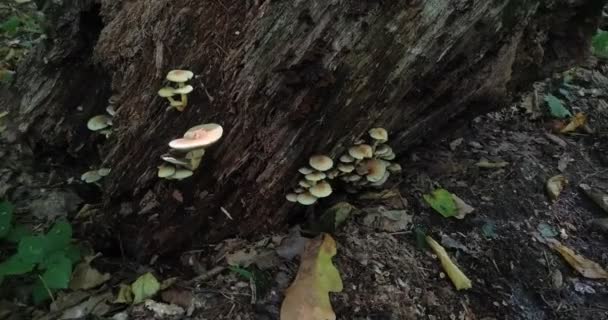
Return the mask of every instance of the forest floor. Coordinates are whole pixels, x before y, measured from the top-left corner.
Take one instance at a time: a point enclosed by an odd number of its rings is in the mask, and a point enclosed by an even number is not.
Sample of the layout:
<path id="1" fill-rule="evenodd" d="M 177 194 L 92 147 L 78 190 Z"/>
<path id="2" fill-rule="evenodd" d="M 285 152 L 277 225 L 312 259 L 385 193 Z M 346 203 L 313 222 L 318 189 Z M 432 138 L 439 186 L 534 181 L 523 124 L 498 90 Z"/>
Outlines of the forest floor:
<path id="1" fill-rule="evenodd" d="M 425 142 L 399 158 L 404 172 L 383 191 L 342 198 L 354 207 L 347 221 L 333 232 L 339 248 L 334 261 L 343 279 L 344 291 L 331 294 L 332 305 L 339 319 L 608 319 L 608 285 L 606 281 L 585 278 L 568 264 L 545 238 L 552 238 L 599 265 L 608 266 L 608 224 L 605 219 L 608 213 L 586 195 L 581 185 L 608 192 L 608 65 L 591 62 L 589 66 L 576 68 L 540 83 L 519 103 L 509 108 L 478 117 Z M 295 276 L 299 261 L 294 256 L 302 247 L 303 239 L 296 227 L 290 234 L 267 234 L 254 239 L 230 239 L 218 244 L 201 246 L 182 253 L 178 259 L 155 259 L 146 264 L 129 262 L 120 257 L 103 256 L 92 261 L 96 269 L 111 274 L 102 286 L 92 290 L 67 291 L 57 295 L 51 309 L 28 307 L 23 294 L 4 285 L 0 293 L 0 319 L 56 319 L 76 311 L 121 319 L 128 314 L 130 319 L 278 319 L 283 293 Z M 17 144 L 4 132 L 0 150 L 0 198 L 9 198 L 15 204 L 17 221 L 42 230 L 59 215 L 67 215 L 75 226 L 78 240 L 86 242 L 86 235 L 78 233 L 78 227 L 91 206 L 82 206 L 87 199 L 80 199 L 78 176 L 66 183 L 54 183 L 66 168 L 56 166 L 53 159 L 31 157 L 34 153 L 22 144 Z M 128 308 L 120 304 L 112 304 L 121 283 L 128 283 L 149 270 L 162 279 L 177 277 L 155 300 L 172 303 L 176 306 L 143 304 Z M 443 272 L 440 262 L 420 241 L 420 233 L 432 236 L 445 247 L 452 258 L 474 284 L 470 290 L 457 291 Z M 423 201 L 423 193 L 438 187 L 449 190 L 475 209 L 462 219 L 444 218 Z M 547 117 L 547 105 L 543 99 L 548 93 L 559 97 L 573 114 L 581 112 L 588 116 L 587 125 L 567 134 L 555 133 L 569 121 Z M 546 182 L 555 175 L 566 176 L 568 183 L 554 202 L 547 196 Z M 102 296 L 98 300 L 93 308 L 89 299 Z"/>

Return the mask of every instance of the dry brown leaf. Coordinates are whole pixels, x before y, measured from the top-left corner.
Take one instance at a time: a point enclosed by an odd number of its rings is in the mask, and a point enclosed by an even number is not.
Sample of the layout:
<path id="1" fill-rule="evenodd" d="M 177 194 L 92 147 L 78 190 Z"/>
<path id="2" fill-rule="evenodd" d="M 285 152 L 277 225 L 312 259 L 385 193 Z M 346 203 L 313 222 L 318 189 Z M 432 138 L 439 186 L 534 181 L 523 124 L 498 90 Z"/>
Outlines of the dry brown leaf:
<path id="1" fill-rule="evenodd" d="M 558 251 L 567 262 L 572 267 L 576 270 L 582 275 L 587 278 L 594 279 L 608 279 L 608 272 L 602 267 L 597 263 L 586 258 L 576 253 L 571 249 L 563 245 L 558 241 L 553 239 L 549 239 L 549 242 L 554 250 Z"/>
<path id="2" fill-rule="evenodd" d="M 587 120 L 587 116 L 584 113 L 580 112 L 573 116 L 571 120 L 567 125 L 560 129 L 560 133 L 567 133 L 572 132 L 581 127 L 585 125 Z"/>
<path id="3" fill-rule="evenodd" d="M 548 194 L 552 201 L 557 199 L 559 195 L 565 187 L 568 181 L 567 180 L 564 175 L 557 175 L 552 177 L 547 181 L 546 185 L 546 189 Z"/>
<path id="4" fill-rule="evenodd" d="M 280 320 L 335 320 L 336 316 L 331 306 L 329 296 L 329 292 L 338 292 L 342 291 L 343 287 L 339 272 L 330 259 L 337 253 L 335 240 L 328 234 L 322 234 L 318 237 L 309 241 L 303 253 L 299 270 L 294 281 L 287 290 L 281 309 Z"/>

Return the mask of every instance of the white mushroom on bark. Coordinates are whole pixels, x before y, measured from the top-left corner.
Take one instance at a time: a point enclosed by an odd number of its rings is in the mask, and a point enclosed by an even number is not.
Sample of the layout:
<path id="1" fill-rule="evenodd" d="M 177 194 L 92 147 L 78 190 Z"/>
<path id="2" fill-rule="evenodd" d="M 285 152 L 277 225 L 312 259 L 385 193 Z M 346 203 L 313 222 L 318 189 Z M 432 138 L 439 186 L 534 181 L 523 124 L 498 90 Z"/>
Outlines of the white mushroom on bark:
<path id="1" fill-rule="evenodd" d="M 167 74 L 166 79 L 171 82 L 177 83 L 178 88 L 169 87 L 165 87 L 161 88 L 158 92 L 159 96 L 166 98 L 169 100 L 171 107 L 175 108 L 179 111 L 183 111 L 187 105 L 188 101 L 187 95 L 195 89 L 190 85 L 186 85 L 186 82 L 193 78 L 194 74 L 190 71 L 186 70 L 172 70 Z M 172 97 L 176 95 L 180 95 L 180 101 L 176 100 Z"/>
<path id="2" fill-rule="evenodd" d="M 306 193 L 301 193 L 297 195 L 297 202 L 303 205 L 310 205 L 314 204 L 317 200 L 317 197 L 314 196 L 308 192 L 304 192 Z"/>
<path id="3" fill-rule="evenodd" d="M 309 158 L 309 165 L 313 168 L 319 171 L 326 171 L 332 168 L 333 166 L 333 160 L 327 156 L 323 155 L 316 155 Z"/>

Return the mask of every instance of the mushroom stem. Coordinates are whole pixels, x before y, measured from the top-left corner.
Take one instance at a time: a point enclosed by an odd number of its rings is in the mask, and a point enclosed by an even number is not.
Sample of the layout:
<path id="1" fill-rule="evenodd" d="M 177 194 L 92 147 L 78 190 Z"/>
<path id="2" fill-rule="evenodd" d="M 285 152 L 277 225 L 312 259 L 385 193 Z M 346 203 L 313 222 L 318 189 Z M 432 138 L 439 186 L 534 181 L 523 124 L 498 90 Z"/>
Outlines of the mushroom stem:
<path id="1" fill-rule="evenodd" d="M 185 108 L 187 104 L 187 95 L 185 94 L 181 94 L 181 107 L 178 108 L 178 110 L 183 111 Z"/>
<path id="2" fill-rule="evenodd" d="M 174 98 L 169 96 L 169 97 L 166 98 L 168 99 L 170 103 L 174 103 L 177 102 Z"/>

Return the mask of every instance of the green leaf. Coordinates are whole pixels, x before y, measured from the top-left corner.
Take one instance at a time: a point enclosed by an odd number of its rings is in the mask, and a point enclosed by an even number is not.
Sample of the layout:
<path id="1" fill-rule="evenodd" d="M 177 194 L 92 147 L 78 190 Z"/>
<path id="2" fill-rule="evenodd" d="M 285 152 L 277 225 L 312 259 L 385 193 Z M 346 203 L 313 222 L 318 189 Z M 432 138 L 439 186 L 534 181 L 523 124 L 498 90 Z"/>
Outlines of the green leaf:
<path id="1" fill-rule="evenodd" d="M 12 204 L 6 201 L 2 201 L 1 203 L 0 201 L 0 238 L 2 238 L 6 237 L 9 233 L 11 229 L 11 225 L 13 214 L 13 208 Z"/>
<path id="2" fill-rule="evenodd" d="M 23 225 L 15 225 L 11 230 L 7 236 L 6 240 L 13 243 L 19 243 L 24 237 L 33 235 L 32 231 L 27 227 Z"/>
<path id="3" fill-rule="evenodd" d="M 47 300 L 50 299 L 49 290 L 51 290 L 51 294 L 52 293 L 51 289 L 47 289 L 42 282 L 42 280 L 38 279 L 32 288 L 32 297 L 35 305 L 38 305 Z"/>
<path id="4" fill-rule="evenodd" d="M 494 239 L 498 238 L 498 236 L 496 232 L 496 226 L 495 224 L 491 222 L 486 222 L 482 227 L 482 234 L 487 238 Z"/>
<path id="5" fill-rule="evenodd" d="M 16 254 L 1 263 L 0 264 L 0 275 L 19 275 L 24 274 L 30 272 L 34 269 L 35 263 L 29 261 L 25 261 L 20 255 Z"/>
<path id="6" fill-rule="evenodd" d="M 229 266 L 229 270 L 237 274 L 247 280 L 249 280 L 253 278 L 253 273 L 247 269 L 236 266 Z"/>
<path id="7" fill-rule="evenodd" d="M 53 254 L 46 260 L 40 266 L 47 270 L 42 274 L 42 278 L 49 289 L 64 289 L 68 288 L 72 271 L 72 263 L 62 252 L 58 252 Z"/>
<path id="8" fill-rule="evenodd" d="M 421 228 L 415 228 L 414 231 L 415 236 L 416 240 L 416 245 L 419 250 L 423 250 L 427 248 L 428 246 L 427 242 L 426 241 L 426 235 L 427 237 L 425 230 Z"/>
<path id="9" fill-rule="evenodd" d="M 74 264 L 81 260 L 82 256 L 82 251 L 80 247 L 76 245 L 70 244 L 62 251 L 65 255 L 71 262 L 73 264 Z"/>
<path id="10" fill-rule="evenodd" d="M 134 295 L 133 304 L 136 304 L 144 301 L 144 300 L 153 296 L 160 290 L 160 284 L 156 278 L 150 273 L 146 273 L 138 278 L 131 286 L 131 289 Z"/>
<path id="11" fill-rule="evenodd" d="M 563 118 L 570 117 L 572 116 L 571 112 L 567 109 L 566 109 L 561 100 L 554 96 L 555 95 L 547 94 L 544 99 L 547 103 L 550 110 L 551 115 L 557 118 Z"/>
<path id="12" fill-rule="evenodd" d="M 447 218 L 455 216 L 458 212 L 456 204 L 450 192 L 444 189 L 436 189 L 430 194 L 424 194 L 423 197 L 426 202 L 435 210 L 443 216 Z"/>
<path id="13" fill-rule="evenodd" d="M 54 226 L 49 230 L 46 236 L 48 252 L 51 253 L 56 251 L 63 250 L 68 246 L 72 237 L 72 226 L 67 222 L 62 220 L 57 222 L 56 222 Z"/>
<path id="14" fill-rule="evenodd" d="M 26 262 L 33 263 L 38 263 L 43 260 L 47 253 L 47 239 L 43 236 L 38 235 L 34 236 L 29 236 L 23 237 L 19 243 L 17 255 Z"/>
<path id="15" fill-rule="evenodd" d="M 592 53 L 597 56 L 601 58 L 608 58 L 608 31 L 598 30 L 598 32 L 592 39 Z"/>
<path id="16" fill-rule="evenodd" d="M 21 20 L 16 16 L 12 16 L 7 19 L 7 20 L 0 24 L 0 32 L 8 34 L 6 35 L 10 37 L 11 37 L 16 33 L 18 29 L 21 24 Z"/>

